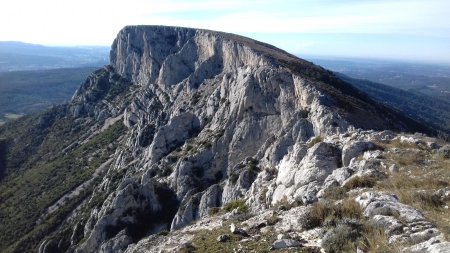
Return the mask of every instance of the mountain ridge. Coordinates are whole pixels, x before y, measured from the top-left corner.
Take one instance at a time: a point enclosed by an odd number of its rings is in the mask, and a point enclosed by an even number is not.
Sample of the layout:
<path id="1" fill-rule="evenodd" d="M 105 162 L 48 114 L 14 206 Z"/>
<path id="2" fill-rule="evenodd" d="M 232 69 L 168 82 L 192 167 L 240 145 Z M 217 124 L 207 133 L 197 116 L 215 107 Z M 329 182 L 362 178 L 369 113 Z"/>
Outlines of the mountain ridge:
<path id="1" fill-rule="evenodd" d="M 349 85 L 335 78 L 330 72 L 272 47 L 238 36 L 237 42 L 232 35 L 187 28 L 155 26 L 130 26 L 121 30 L 112 46 L 110 64 L 92 73 L 76 92 L 69 103 L 40 114 L 29 116 L 0 128 L 0 137 L 8 142 L 6 176 L 0 187 L 0 211 L 3 232 L 0 238 L 0 250 L 8 252 L 104 252 L 151 252 L 184 250 L 183 240 L 199 249 L 203 245 L 183 232 L 208 221 L 218 229 L 230 221 L 239 223 L 250 218 L 266 222 L 265 214 L 277 215 L 281 221 L 274 219 L 268 228 L 281 225 L 319 229 L 325 217 L 308 225 L 294 217 L 314 214 L 310 211 L 327 201 L 329 190 L 344 189 L 348 182 L 366 176 L 377 183 L 390 177 L 385 162 L 390 165 L 390 145 L 426 145 L 426 152 L 437 152 L 444 143 L 425 136 L 399 135 L 383 129 L 404 130 L 428 129 L 376 103 Z M 420 249 L 448 245 L 440 230 L 415 209 L 379 192 L 367 193 L 348 196 L 347 202 L 368 215 L 355 214 L 357 226 L 367 226 L 380 210 L 370 202 L 389 206 L 391 212 L 382 213 L 396 226 L 399 218 L 410 230 L 386 236 L 394 242 L 407 242 L 407 237 L 419 238 L 409 244 Z M 340 226 L 353 226 L 343 216 L 328 225 L 335 231 Z M 312 251 L 325 246 L 317 236 L 308 240 Z M 169 245 L 171 236 L 176 239 L 177 246 Z M 406 217 L 391 216 L 394 213 L 408 213 Z M 357 240 L 363 240 L 362 231 L 358 230 Z M 442 243 L 420 244 L 439 239 Z M 278 228 L 281 233 L 289 233 L 290 229 Z M 170 231 L 165 239 L 161 237 L 165 230 Z M 297 236 L 289 236 L 299 245 Z M 248 46 L 255 42 L 258 50 Z M 23 196 L 44 196 L 29 199 Z M 268 241 L 275 235 L 270 231 Z M 231 213 L 220 213 L 228 209 Z"/>

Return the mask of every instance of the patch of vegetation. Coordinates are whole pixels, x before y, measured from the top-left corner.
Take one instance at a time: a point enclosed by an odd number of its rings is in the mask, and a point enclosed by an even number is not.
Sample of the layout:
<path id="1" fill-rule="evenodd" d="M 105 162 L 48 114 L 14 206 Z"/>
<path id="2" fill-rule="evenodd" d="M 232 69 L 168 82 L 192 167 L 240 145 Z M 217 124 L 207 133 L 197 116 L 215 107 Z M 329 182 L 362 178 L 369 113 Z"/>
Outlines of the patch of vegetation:
<path id="1" fill-rule="evenodd" d="M 323 201 L 315 202 L 312 206 L 309 214 L 307 226 L 305 227 L 312 228 L 322 226 L 326 222 L 328 225 L 333 224 L 337 224 L 341 220 L 345 218 L 352 219 L 360 219 L 362 216 L 362 212 L 361 208 L 358 203 L 351 199 L 346 199 L 336 204 L 333 204 L 327 201 Z"/>
<path id="2" fill-rule="evenodd" d="M 310 148 L 314 146 L 315 144 L 323 142 L 323 138 L 321 136 L 317 136 L 315 137 L 309 142 L 308 147 Z"/>
<path id="3" fill-rule="evenodd" d="M 192 243 L 193 249 L 189 252 L 204 253 L 210 253 L 214 252 L 227 253 L 234 253 L 239 247 L 244 252 L 252 252 L 265 253 L 274 252 L 270 249 L 272 244 L 276 240 L 276 236 L 275 232 L 270 232 L 259 238 L 245 241 L 240 240 L 243 239 L 236 234 L 231 234 L 227 224 L 226 224 L 220 228 L 209 230 L 202 230 L 195 233 Z M 298 248 L 291 248 L 285 249 L 281 252 L 315 253 L 321 252 L 317 248 L 303 247 Z M 225 234 L 229 235 L 230 239 L 225 242 L 218 242 L 217 237 Z"/>
<path id="4" fill-rule="evenodd" d="M 208 210 L 208 215 L 210 216 L 214 216 L 220 213 L 221 209 L 220 207 L 210 207 Z"/>
<path id="5" fill-rule="evenodd" d="M 385 85 L 364 80 L 355 79 L 341 75 L 341 78 L 355 86 L 361 89 L 368 94 L 375 100 L 379 101 L 405 113 L 403 115 L 410 115 L 418 121 L 442 130 L 445 132 L 443 136 L 448 136 L 450 129 L 450 103 L 446 100 L 432 98 L 426 95 L 415 92 L 403 90 Z M 396 78 L 396 85 L 398 81 L 398 78 Z M 434 89 L 426 89 L 430 91 Z"/>
<path id="6" fill-rule="evenodd" d="M 232 173 L 229 178 L 231 183 L 234 185 L 235 185 L 239 177 L 239 174 L 237 173 Z"/>
<path id="7" fill-rule="evenodd" d="M 321 227 L 325 227 L 327 232 L 322 239 L 322 247 L 328 252 L 356 252 L 357 246 L 365 251 L 363 252 L 396 252 L 394 247 L 388 244 L 387 237 L 382 229 L 376 227 L 363 215 L 362 210 L 358 203 L 351 199 L 345 199 L 335 204 L 328 201 L 320 201 L 312 204 L 308 219 L 308 224 L 307 228 Z"/>
<path id="8" fill-rule="evenodd" d="M 248 166 L 248 170 L 253 173 L 256 174 L 260 172 L 262 170 L 257 166 L 258 162 L 256 159 L 252 159 L 249 163 Z"/>
<path id="9" fill-rule="evenodd" d="M 58 118 L 59 113 L 52 112 L 34 117 L 26 117 L 9 125 L 0 132 L 0 136 L 9 140 L 8 149 L 8 165 L 6 177 L 0 184 L 0 252 L 28 252 L 33 251 L 37 248 L 37 244 L 65 219 L 68 214 L 86 197 L 90 194 L 91 189 L 85 189 L 78 197 L 60 206 L 57 211 L 49 215 L 45 215 L 45 210 L 59 199 L 82 183 L 91 178 L 94 171 L 107 160 L 115 148 L 111 149 L 107 148 L 109 144 L 114 143 L 123 132 L 125 128 L 122 123 L 118 122 L 103 132 L 98 134 L 82 144 L 75 145 L 71 148 L 67 148 L 68 143 L 72 143 L 83 133 L 91 126 L 84 125 L 69 118 Z M 20 133 L 16 132 L 17 125 L 22 126 Z M 10 141 L 12 136 L 16 136 L 15 142 Z"/>
<path id="10" fill-rule="evenodd" d="M 361 225 L 356 221 L 351 222 L 341 223 L 334 227 L 328 230 L 322 240 L 322 246 L 326 252 L 330 253 L 351 252 L 356 252 L 357 242 L 361 237 L 362 233 Z"/>
<path id="11" fill-rule="evenodd" d="M 0 75 L 0 119 L 7 122 L 14 118 L 8 117 L 8 112 L 10 116 L 18 115 L 22 115 L 46 109 L 52 105 L 56 104 L 60 104 L 71 98 L 75 91 L 88 75 L 97 68 L 87 67 L 85 68 L 56 69 L 33 71 L 17 71 L 2 73 Z"/>
<path id="12" fill-rule="evenodd" d="M 442 207 L 446 204 L 445 203 L 437 194 L 427 191 L 421 191 L 413 193 L 411 197 L 413 202 L 417 203 L 422 207 L 434 209 L 432 208 L 438 208 Z"/>
<path id="13" fill-rule="evenodd" d="M 170 232 L 166 230 L 164 230 L 160 232 L 159 231 L 158 236 L 166 236 L 170 234 Z"/>
<path id="14" fill-rule="evenodd" d="M 392 151 L 388 152 L 387 159 L 390 163 L 395 164 L 401 168 L 397 173 L 392 174 L 387 178 L 377 183 L 375 187 L 376 190 L 390 192 L 398 196 L 401 202 L 414 207 L 421 211 L 427 219 L 433 222 L 441 232 L 445 235 L 447 239 L 450 239 L 450 210 L 443 207 L 450 205 L 450 201 L 444 201 L 435 193 L 441 189 L 450 186 L 450 160 L 442 158 L 437 152 L 433 152 L 421 145 L 413 144 L 402 144 L 396 141 L 392 141 L 387 143 L 382 143 L 386 149 L 391 150 L 395 149 L 396 152 Z M 398 148 L 399 145 L 408 145 L 408 149 Z"/>
<path id="15" fill-rule="evenodd" d="M 282 199 L 277 202 L 274 206 L 274 208 L 282 211 L 291 210 L 289 209 L 305 204 L 301 202 L 303 201 L 297 201 L 299 200 L 294 201 L 291 203 L 289 202 L 287 197 L 285 195 Z"/>
<path id="16" fill-rule="evenodd" d="M 223 135 L 224 137 L 225 131 L 226 130 L 222 129 L 220 130 L 214 134 L 215 139 L 217 140 L 221 138 Z"/>
<path id="17" fill-rule="evenodd" d="M 200 91 L 196 91 L 198 92 L 193 93 L 191 100 L 191 105 L 197 105 L 200 100 L 201 100 L 202 96 L 202 95 Z"/>
<path id="18" fill-rule="evenodd" d="M 280 220 L 281 222 L 281 218 L 277 215 L 275 213 L 268 219 L 267 220 L 267 224 L 268 226 L 272 226 L 279 222 Z"/>
<path id="19" fill-rule="evenodd" d="M 247 205 L 244 200 L 237 200 L 227 203 L 223 208 L 223 210 L 226 212 L 230 212 L 235 210 L 236 209 L 238 213 L 243 214 L 248 213 L 249 211 L 249 209 Z"/>
<path id="20" fill-rule="evenodd" d="M 343 187 L 344 188 L 348 191 L 353 189 L 360 188 L 371 188 L 375 186 L 376 182 L 377 182 L 375 178 L 371 176 L 356 176 L 347 181 Z"/>
<path id="21" fill-rule="evenodd" d="M 323 197 L 326 199 L 333 200 L 339 200 L 343 199 L 347 197 L 347 189 L 343 187 L 333 187 L 331 188 L 326 190 Z"/>
<path id="22" fill-rule="evenodd" d="M 322 246 L 326 252 L 332 253 L 349 252 L 355 252 L 358 247 L 365 252 L 388 253 L 399 253 L 401 248 L 396 245 L 389 244 L 388 240 L 383 228 L 373 226 L 370 222 L 365 219 L 343 219 L 335 226 L 328 229 L 327 232 L 322 239 Z"/>
<path id="23" fill-rule="evenodd" d="M 196 252 L 196 248 L 190 243 L 187 243 L 183 245 L 178 249 L 177 253 L 194 253 Z"/>

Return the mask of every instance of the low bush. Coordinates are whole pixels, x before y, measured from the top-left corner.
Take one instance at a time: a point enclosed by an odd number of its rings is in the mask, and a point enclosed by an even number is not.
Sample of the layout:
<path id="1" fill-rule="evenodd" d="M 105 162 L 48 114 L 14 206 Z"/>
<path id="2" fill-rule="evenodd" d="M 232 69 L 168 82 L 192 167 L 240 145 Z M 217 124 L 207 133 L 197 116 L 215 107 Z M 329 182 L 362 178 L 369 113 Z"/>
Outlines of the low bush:
<path id="1" fill-rule="evenodd" d="M 323 138 L 321 136 L 318 136 L 314 137 L 308 145 L 309 148 L 313 147 L 314 145 L 318 143 L 323 142 Z"/>
<path id="2" fill-rule="evenodd" d="M 247 205 L 244 200 L 236 200 L 228 203 L 223 207 L 223 210 L 227 212 L 230 212 L 236 209 L 237 209 L 237 212 L 242 214 L 244 213 L 248 213 L 249 211 L 249 209 Z"/>
<path id="3" fill-rule="evenodd" d="M 357 202 L 351 199 L 345 199 L 339 203 L 333 204 L 327 201 L 323 201 L 315 202 L 311 207 L 306 227 L 311 228 L 322 226 L 325 222 L 328 225 L 334 225 L 339 224 L 340 221 L 344 219 L 359 219 L 363 217 L 361 208 Z"/>
<path id="4" fill-rule="evenodd" d="M 305 226 L 308 229 L 318 227 L 322 225 L 325 220 L 325 218 L 329 216 L 332 212 L 332 210 L 330 207 L 330 202 L 320 201 L 312 204 L 310 212 L 306 223 Z"/>
<path id="5" fill-rule="evenodd" d="M 322 239 L 321 245 L 325 250 L 328 253 L 352 252 L 356 252 L 357 242 L 359 238 L 360 240 L 361 235 L 361 231 L 358 227 L 354 227 L 347 224 L 340 224 L 335 227 L 331 229 L 326 233 Z"/>
<path id="6" fill-rule="evenodd" d="M 169 235 L 170 232 L 166 230 L 164 230 L 160 232 L 159 231 L 158 236 L 165 236 Z"/>

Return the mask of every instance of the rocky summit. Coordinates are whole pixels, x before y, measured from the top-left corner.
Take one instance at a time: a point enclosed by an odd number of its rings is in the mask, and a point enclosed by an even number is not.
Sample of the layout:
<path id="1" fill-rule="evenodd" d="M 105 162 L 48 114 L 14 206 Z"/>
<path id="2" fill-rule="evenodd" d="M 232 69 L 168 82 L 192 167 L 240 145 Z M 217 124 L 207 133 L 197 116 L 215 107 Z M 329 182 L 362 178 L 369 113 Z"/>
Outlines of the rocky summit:
<path id="1" fill-rule="evenodd" d="M 270 45 L 232 34 L 198 29 L 157 26 L 129 26 L 120 31 L 112 46 L 109 65 L 92 73 L 76 92 L 70 102 L 40 114 L 28 116 L 0 128 L 1 157 L 7 157 L 0 188 L 0 252 L 112 252 L 416 252 L 450 252 L 450 226 L 448 205 L 450 201 L 450 148 L 444 141 L 424 135 L 432 133 L 427 127 L 375 101 L 331 72 Z"/>

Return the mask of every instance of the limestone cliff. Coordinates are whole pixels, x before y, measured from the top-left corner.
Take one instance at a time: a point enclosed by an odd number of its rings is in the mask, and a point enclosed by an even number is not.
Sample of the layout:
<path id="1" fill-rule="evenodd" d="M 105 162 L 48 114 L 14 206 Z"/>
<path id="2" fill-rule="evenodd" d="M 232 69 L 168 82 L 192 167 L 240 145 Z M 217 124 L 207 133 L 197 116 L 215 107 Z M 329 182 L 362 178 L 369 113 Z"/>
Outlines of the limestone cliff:
<path id="1" fill-rule="evenodd" d="M 187 234 L 177 239 L 177 232 L 194 223 L 214 218 L 213 213 L 229 203 L 244 202 L 250 213 L 259 217 L 283 205 L 296 208 L 280 212 L 280 231 L 308 231 L 308 227 L 296 219 L 303 216 L 312 205 L 327 199 L 330 189 L 341 188 L 352 178 L 367 176 L 377 181 L 387 177 L 380 154 L 372 152 L 382 150 L 380 143 L 391 141 L 398 137 L 391 131 L 428 131 L 425 127 L 390 109 L 374 102 L 364 94 L 336 77 L 330 72 L 269 45 L 236 35 L 212 31 L 175 27 L 153 26 L 130 26 L 121 30 L 113 43 L 110 55 L 110 65 L 92 74 L 78 90 L 68 105 L 68 116 L 84 124 L 85 133 L 78 140 L 78 146 L 117 123 L 123 122 L 125 129 L 108 159 L 103 165 L 104 176 L 93 184 L 93 192 L 79 206 L 64 223 L 70 232 L 70 240 L 59 230 L 41 242 L 39 252 L 156 252 L 160 250 L 172 250 L 165 240 L 155 235 L 162 231 L 172 231 L 174 240 L 190 242 Z M 417 236 L 409 245 L 417 245 L 432 239 L 446 247 L 439 230 L 414 208 L 399 203 L 397 198 L 380 192 L 354 194 L 353 200 L 360 204 L 367 219 L 374 219 L 387 228 L 399 229 L 420 221 L 422 225 L 414 231 L 388 234 L 393 244 L 409 236 Z M 319 246 L 320 239 L 332 236 L 327 234 L 310 240 Z M 355 224 L 346 220 L 345 226 L 351 227 Z M 391 211 L 381 210 L 377 202 Z M 405 211 L 409 216 L 401 218 Z M 289 240 L 281 236 L 278 240 Z M 428 249 L 426 245 L 417 249 Z"/>

